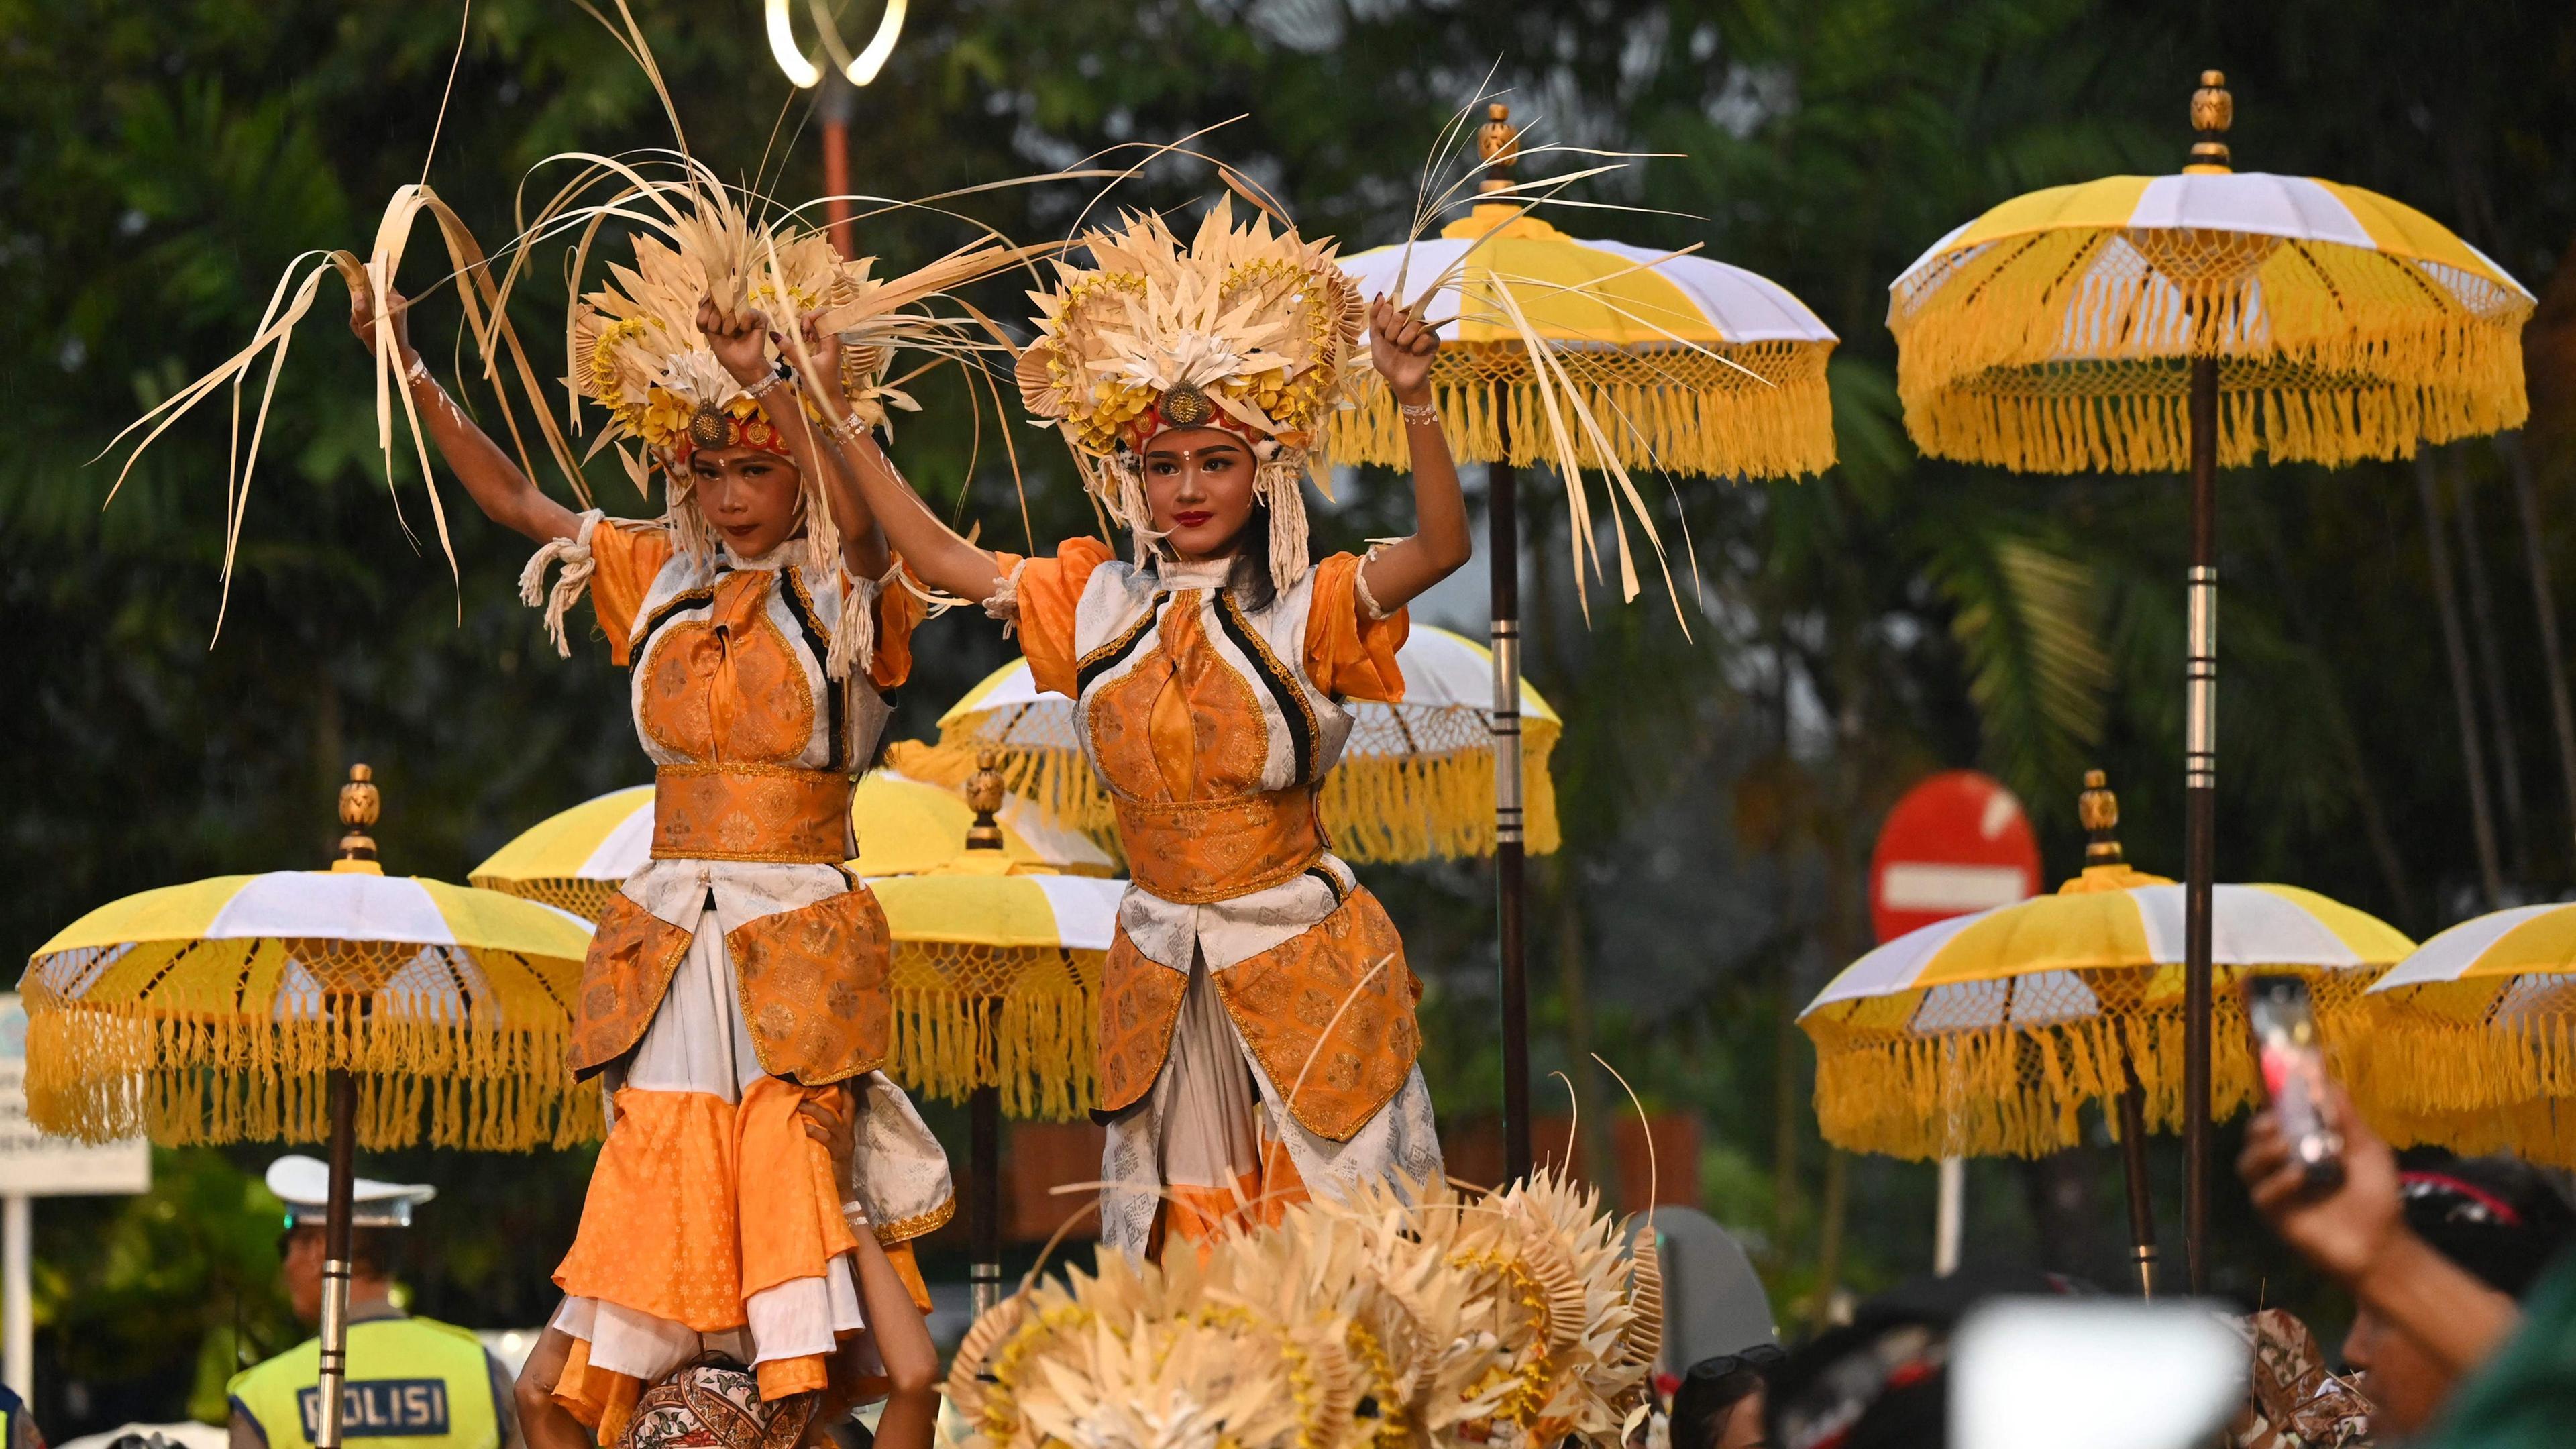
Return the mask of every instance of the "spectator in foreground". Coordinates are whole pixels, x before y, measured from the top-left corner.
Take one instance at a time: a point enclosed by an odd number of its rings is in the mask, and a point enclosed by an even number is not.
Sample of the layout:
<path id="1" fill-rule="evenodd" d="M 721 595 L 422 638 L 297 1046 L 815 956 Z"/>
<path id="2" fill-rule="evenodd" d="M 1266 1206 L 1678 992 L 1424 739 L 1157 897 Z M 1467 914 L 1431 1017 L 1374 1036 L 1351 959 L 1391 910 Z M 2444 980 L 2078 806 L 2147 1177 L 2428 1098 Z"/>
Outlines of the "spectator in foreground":
<path id="1" fill-rule="evenodd" d="M 1969 1312 L 1993 1297 L 2087 1296 L 2090 1290 L 2060 1275 L 2000 1270 L 1969 1270 L 1947 1277 L 1920 1276 L 1861 1303 L 1851 1323 L 1828 1331 L 1794 1350 L 1764 1378 L 1770 1449 L 1942 1449 L 1948 1442 L 1950 1336 Z M 1678 1404 L 1672 1449 L 1688 1449 L 1678 1426 Z"/>
<path id="2" fill-rule="evenodd" d="M 2518 1299 L 2576 1230 L 2576 1212 L 2530 1167 L 2506 1158 L 2453 1159 L 2406 1172 L 2337 1086 L 2330 1102 L 2344 1139 L 2343 1182 L 2332 1190 L 2312 1191 L 2270 1112 L 2257 1114 L 2237 1164 L 2255 1205 L 2285 1242 L 2352 1292 L 2358 1312 L 2342 1351 L 2349 1367 L 2366 1373 L 2376 1436 L 2414 1435 L 2432 1421 L 2461 1381 L 2493 1356 L 2521 1323 Z"/>
<path id="3" fill-rule="evenodd" d="M 1786 1353 L 1775 1344 L 1761 1343 L 1736 1353 L 1712 1356 L 1691 1365 L 1672 1399 L 1670 1437 L 1671 1449 L 1770 1449 L 1771 1441 L 1766 1430 L 1765 1387 L 1768 1374 L 1786 1360 Z"/>

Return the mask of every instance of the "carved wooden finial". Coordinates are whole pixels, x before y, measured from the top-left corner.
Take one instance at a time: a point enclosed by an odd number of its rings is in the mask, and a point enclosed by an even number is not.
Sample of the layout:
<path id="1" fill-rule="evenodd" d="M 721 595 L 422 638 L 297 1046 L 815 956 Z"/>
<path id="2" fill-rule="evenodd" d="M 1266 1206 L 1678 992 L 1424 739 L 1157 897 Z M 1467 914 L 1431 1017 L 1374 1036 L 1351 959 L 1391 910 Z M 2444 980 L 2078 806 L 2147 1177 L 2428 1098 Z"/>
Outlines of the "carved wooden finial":
<path id="1" fill-rule="evenodd" d="M 1509 122 L 1509 106 L 1500 102 L 1489 103 L 1488 118 L 1477 130 L 1478 155 L 1487 168 L 1487 176 L 1479 185 L 1480 192 L 1488 193 L 1505 190 L 1513 185 L 1513 173 L 1519 159 L 1519 130 Z"/>
<path id="2" fill-rule="evenodd" d="M 373 780 L 371 767 L 363 762 L 350 766 L 348 782 L 338 791 L 338 818 L 345 831 L 338 844 L 337 860 L 373 862 L 378 858 L 376 841 L 369 832 L 380 818 L 381 794 Z"/>
<path id="3" fill-rule="evenodd" d="M 978 752 L 976 769 L 967 780 L 965 790 L 967 802 L 977 815 L 967 835 L 966 848 L 970 850 L 1000 850 L 1004 848 L 1003 834 L 997 820 L 997 813 L 1004 799 L 1004 783 L 999 768 L 999 753 L 989 748 Z"/>
<path id="4" fill-rule="evenodd" d="M 2225 88 L 2225 74 L 2217 69 L 2202 72 L 2200 88 L 2193 94 L 2190 109 L 2191 122 L 2198 138 L 2191 151 L 2189 169 L 2230 170 L 2232 165 L 2229 147 L 2221 138 L 2231 129 L 2233 118 L 2232 94 Z"/>
<path id="5" fill-rule="evenodd" d="M 2124 854 L 2115 834 L 2120 819 L 2116 794 L 2107 787 L 2107 774 L 2096 768 L 2085 773 L 2085 788 L 2078 796 L 2079 819 L 2088 835 L 2085 858 L 2086 866 L 2124 863 Z"/>

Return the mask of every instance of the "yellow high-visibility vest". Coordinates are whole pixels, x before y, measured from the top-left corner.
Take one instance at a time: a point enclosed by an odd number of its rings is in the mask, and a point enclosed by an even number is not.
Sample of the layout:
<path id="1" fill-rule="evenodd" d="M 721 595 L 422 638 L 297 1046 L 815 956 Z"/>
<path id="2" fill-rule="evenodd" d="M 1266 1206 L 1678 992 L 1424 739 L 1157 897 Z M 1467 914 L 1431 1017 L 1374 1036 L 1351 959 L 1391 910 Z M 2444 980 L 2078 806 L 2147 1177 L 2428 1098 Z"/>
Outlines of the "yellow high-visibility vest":
<path id="1" fill-rule="evenodd" d="M 422 1317 L 386 1317 L 352 1323 L 348 1330 L 348 1373 L 343 1395 L 342 1433 L 346 1445 L 382 1444 L 383 1449 L 501 1449 L 502 1412 L 484 1349 L 471 1331 Z M 236 1410 L 256 1425 L 270 1449 L 300 1449 L 312 1443 L 319 1426 L 319 1343 L 318 1336 L 235 1376 L 227 1388 Z"/>

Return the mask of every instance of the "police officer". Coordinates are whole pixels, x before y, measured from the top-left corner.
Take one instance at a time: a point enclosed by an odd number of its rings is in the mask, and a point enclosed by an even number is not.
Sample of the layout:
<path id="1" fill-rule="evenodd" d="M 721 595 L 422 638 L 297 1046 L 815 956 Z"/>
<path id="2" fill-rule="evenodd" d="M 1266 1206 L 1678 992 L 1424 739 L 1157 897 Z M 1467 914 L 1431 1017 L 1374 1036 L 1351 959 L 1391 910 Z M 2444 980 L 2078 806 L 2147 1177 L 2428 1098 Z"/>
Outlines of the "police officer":
<path id="1" fill-rule="evenodd" d="M 468 1330 L 406 1314 L 391 1301 L 391 1230 L 409 1226 L 413 1208 L 435 1196 L 434 1186 L 381 1183 L 359 1177 L 353 1185 L 348 1354 L 342 1421 L 344 1442 L 355 1446 L 383 1440 L 382 1449 L 525 1449 L 511 1413 L 511 1376 Z M 319 1425 L 319 1338 L 311 1338 L 230 1381 L 231 1449 L 303 1449 L 314 1441 Z M 274 1162 L 266 1175 L 267 1187 L 286 1204 L 288 1229 L 282 1241 L 282 1276 L 295 1312 L 306 1324 L 319 1324 L 328 1166 L 312 1157 L 291 1155 Z"/>

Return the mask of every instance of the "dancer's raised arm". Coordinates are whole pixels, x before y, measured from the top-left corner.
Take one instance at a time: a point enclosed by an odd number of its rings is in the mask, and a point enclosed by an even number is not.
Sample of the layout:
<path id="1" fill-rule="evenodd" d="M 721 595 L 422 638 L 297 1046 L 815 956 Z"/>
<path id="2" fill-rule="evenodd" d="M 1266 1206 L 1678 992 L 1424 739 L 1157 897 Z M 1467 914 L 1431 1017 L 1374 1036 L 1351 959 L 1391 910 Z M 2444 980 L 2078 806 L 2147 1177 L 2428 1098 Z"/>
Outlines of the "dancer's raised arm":
<path id="1" fill-rule="evenodd" d="M 1373 367 L 1393 395 L 1405 420 L 1416 510 L 1416 532 L 1373 553 L 1363 568 L 1365 584 L 1380 608 L 1391 611 L 1407 603 L 1470 560 L 1473 542 L 1455 464 L 1433 407 L 1427 376 L 1440 344 L 1434 328 L 1382 296 L 1373 301 L 1370 330 Z"/>
<path id="2" fill-rule="evenodd" d="M 817 435 L 798 399 L 810 392 L 835 420 L 846 407 L 838 395 L 839 343 L 807 325 L 804 330 L 815 377 L 802 380 L 802 386 L 762 385 L 775 374 L 763 346 L 773 335 L 768 315 L 755 309 L 729 320 L 709 299 L 700 304 L 697 321 L 712 350 L 736 382 L 752 392 L 763 414 L 788 450 L 792 461 L 819 484 L 841 541 L 844 565 L 854 576 L 872 579 L 883 576 L 890 562 L 885 539 L 870 508 L 831 448 Z"/>
<path id="3" fill-rule="evenodd" d="M 840 377 L 840 345 L 806 327 L 806 365 L 799 368 L 799 381 L 824 416 L 824 436 L 835 466 L 823 473 L 839 488 L 854 484 L 860 502 L 913 575 L 934 588 L 973 603 L 985 603 L 1003 583 L 993 556 L 958 536 L 911 488 L 870 432 L 850 425 L 850 406 L 827 380 Z"/>
<path id="4" fill-rule="evenodd" d="M 480 510 L 492 520 L 538 542 L 576 537 L 580 515 L 544 494 L 490 437 L 462 413 L 434 378 L 408 338 L 407 301 L 396 291 L 388 299 L 405 385 L 434 445 Z M 376 314 L 371 294 L 362 291 L 353 295 L 349 326 L 362 345 L 374 351 Z"/>

